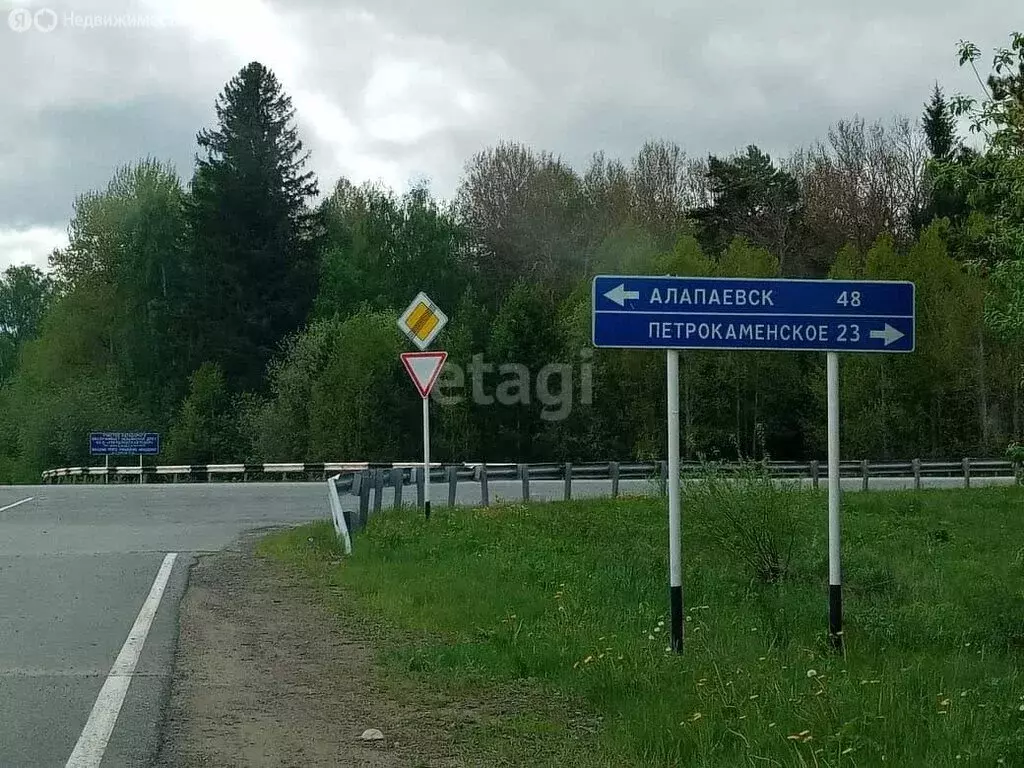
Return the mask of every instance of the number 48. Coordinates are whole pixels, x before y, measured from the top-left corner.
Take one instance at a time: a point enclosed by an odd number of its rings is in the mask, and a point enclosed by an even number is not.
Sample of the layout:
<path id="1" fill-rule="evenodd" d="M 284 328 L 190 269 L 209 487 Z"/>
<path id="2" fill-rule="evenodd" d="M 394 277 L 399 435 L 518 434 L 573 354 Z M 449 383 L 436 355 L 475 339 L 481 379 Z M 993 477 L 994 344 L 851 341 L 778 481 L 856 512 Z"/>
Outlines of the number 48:
<path id="1" fill-rule="evenodd" d="M 849 292 L 843 291 L 839 296 L 837 300 L 837 304 L 844 306 L 860 307 L 861 303 L 861 295 L 859 291 L 853 291 Z"/>

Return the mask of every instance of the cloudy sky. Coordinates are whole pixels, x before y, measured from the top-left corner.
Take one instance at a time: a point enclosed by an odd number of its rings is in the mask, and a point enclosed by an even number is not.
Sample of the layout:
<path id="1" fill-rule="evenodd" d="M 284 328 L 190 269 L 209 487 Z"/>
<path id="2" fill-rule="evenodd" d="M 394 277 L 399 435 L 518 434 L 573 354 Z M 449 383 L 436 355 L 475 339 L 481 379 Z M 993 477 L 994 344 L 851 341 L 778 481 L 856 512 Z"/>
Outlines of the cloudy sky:
<path id="1" fill-rule="evenodd" d="M 64 241 L 75 195 L 104 186 L 117 167 L 148 155 L 173 162 L 186 180 L 191 174 L 197 131 L 213 122 L 213 102 L 226 81 L 248 61 L 259 60 L 274 70 L 294 101 L 302 134 L 326 190 L 343 174 L 354 181 L 381 180 L 400 190 L 425 177 L 442 197 L 452 194 L 468 156 L 500 140 L 519 140 L 582 165 L 595 149 L 629 158 L 646 138 L 674 139 L 692 154 L 726 153 L 752 142 L 778 154 L 820 138 L 834 120 L 859 114 L 870 120 L 917 112 L 936 79 L 949 90 L 975 91 L 977 85 L 955 65 L 955 47 L 961 37 L 975 41 L 987 52 L 1023 24 L 1020 0 L 695 0 L 297 0 L 0 0 L 0 94 L 4 103 L 0 136 L 0 265 L 30 262 L 43 266 L 50 250 Z M 133 26 L 109 25 L 117 17 Z"/>

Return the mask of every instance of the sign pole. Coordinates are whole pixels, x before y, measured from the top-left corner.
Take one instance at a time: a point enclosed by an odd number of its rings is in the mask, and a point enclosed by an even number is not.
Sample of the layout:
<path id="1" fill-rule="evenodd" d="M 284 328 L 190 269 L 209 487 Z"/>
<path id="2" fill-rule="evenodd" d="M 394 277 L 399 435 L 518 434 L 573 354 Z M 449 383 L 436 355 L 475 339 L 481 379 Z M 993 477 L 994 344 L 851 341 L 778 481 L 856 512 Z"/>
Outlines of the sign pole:
<path id="1" fill-rule="evenodd" d="M 430 460 L 429 397 L 438 376 L 447 358 L 447 352 L 407 352 L 400 355 L 402 362 L 417 388 L 422 400 L 423 446 L 423 470 L 424 510 L 426 519 L 430 518 L 430 474 L 431 464 Z"/>
<path id="2" fill-rule="evenodd" d="M 682 653 L 684 631 L 683 617 L 681 527 L 679 420 L 679 351 L 671 348 L 667 353 L 667 390 L 668 470 L 670 591 L 670 630 L 672 651 Z"/>
<path id="3" fill-rule="evenodd" d="M 105 465 L 104 484 L 108 484 L 109 480 L 109 453 L 105 457 Z"/>
<path id="4" fill-rule="evenodd" d="M 680 349 L 827 352 L 829 617 L 829 637 L 836 650 L 843 646 L 840 552 L 840 470 L 838 352 L 913 353 L 916 347 L 915 284 L 908 281 L 655 276 L 649 275 L 596 275 L 592 282 L 592 339 L 594 348 L 667 350 L 668 384 L 670 553 L 673 645 L 682 646 L 682 568 L 679 483 L 678 353 Z"/>
<path id="5" fill-rule="evenodd" d="M 430 392 L 447 357 L 447 352 L 427 353 L 426 349 L 447 323 L 447 315 L 421 290 L 398 320 L 398 326 L 419 349 L 420 353 L 403 353 L 401 358 L 423 398 L 423 456 L 424 504 L 425 518 L 430 519 L 430 495 L 429 402 Z"/>
<path id="6" fill-rule="evenodd" d="M 829 636 L 832 647 L 838 651 L 842 649 L 842 586 L 840 560 L 840 505 L 841 497 L 840 474 L 839 407 L 839 373 L 837 352 L 828 352 L 826 357 L 827 391 L 828 497 L 829 604 Z"/>
<path id="7" fill-rule="evenodd" d="M 422 397 L 423 421 L 423 437 L 424 447 L 423 451 L 424 461 L 424 498 L 425 518 L 429 520 L 430 516 L 431 497 L 430 488 L 430 449 L 429 426 L 429 396 Z"/>

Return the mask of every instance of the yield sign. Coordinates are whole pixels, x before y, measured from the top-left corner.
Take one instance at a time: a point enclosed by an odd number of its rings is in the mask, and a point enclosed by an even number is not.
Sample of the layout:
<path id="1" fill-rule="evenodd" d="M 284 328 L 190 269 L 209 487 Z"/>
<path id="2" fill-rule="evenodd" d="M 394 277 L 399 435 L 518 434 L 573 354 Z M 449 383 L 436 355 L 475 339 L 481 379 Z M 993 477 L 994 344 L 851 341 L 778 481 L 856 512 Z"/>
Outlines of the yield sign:
<path id="1" fill-rule="evenodd" d="M 402 362 L 421 395 L 425 400 L 429 396 L 432 389 L 448 355 L 446 351 L 432 351 L 428 352 L 407 352 L 400 355 Z"/>

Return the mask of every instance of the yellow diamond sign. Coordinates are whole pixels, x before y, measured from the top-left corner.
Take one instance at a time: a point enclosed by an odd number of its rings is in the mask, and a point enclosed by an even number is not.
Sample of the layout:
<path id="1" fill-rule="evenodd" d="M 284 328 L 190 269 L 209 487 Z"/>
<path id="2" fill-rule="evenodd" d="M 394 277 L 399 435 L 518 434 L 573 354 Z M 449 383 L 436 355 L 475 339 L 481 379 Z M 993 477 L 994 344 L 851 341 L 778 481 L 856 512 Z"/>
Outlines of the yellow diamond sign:
<path id="1" fill-rule="evenodd" d="M 448 320 L 447 316 L 439 309 L 425 293 L 420 292 L 399 319 L 398 325 L 411 341 L 421 350 L 425 350 L 446 324 Z"/>

